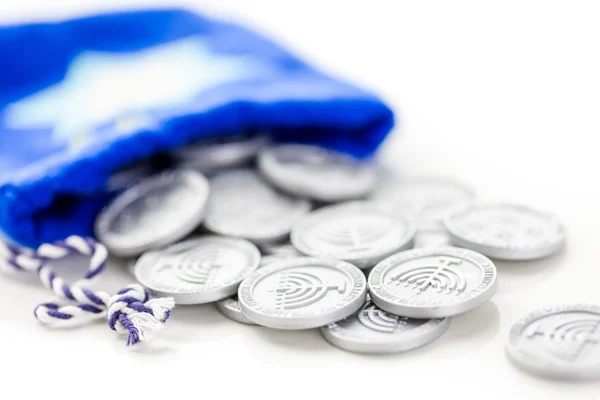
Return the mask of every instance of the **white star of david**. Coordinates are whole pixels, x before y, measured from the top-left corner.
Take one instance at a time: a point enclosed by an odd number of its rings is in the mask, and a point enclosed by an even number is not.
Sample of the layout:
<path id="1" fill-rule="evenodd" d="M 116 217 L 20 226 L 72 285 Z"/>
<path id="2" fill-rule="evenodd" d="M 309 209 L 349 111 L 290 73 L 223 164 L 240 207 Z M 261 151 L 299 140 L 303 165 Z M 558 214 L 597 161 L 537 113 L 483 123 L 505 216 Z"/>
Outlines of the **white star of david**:
<path id="1" fill-rule="evenodd" d="M 201 37 L 193 36 L 132 53 L 117 53 L 83 52 L 71 63 L 63 81 L 9 105 L 5 110 L 4 120 L 7 127 L 17 129 L 53 128 L 53 140 L 60 142 L 80 141 L 82 135 L 91 132 L 94 127 L 112 120 L 129 112 L 185 104 L 202 92 L 219 85 L 265 73 L 266 66 L 251 56 L 228 55 L 211 52 Z"/>

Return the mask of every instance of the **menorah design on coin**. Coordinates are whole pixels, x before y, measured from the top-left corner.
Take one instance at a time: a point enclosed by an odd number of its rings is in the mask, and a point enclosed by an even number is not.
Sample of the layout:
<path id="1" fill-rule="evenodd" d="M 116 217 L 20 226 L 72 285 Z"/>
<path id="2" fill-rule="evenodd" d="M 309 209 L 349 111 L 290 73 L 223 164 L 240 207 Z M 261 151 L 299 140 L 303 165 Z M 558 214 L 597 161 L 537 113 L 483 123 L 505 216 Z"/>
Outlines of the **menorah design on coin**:
<path id="1" fill-rule="evenodd" d="M 399 325 L 405 325 L 406 318 L 397 316 L 386 312 L 376 307 L 372 302 L 363 307 L 358 315 L 359 321 L 365 326 L 373 330 L 385 333 L 393 333 Z"/>
<path id="2" fill-rule="evenodd" d="M 430 288 L 436 289 L 438 293 L 441 293 L 458 295 L 462 293 L 466 290 L 466 280 L 463 274 L 458 270 L 451 268 L 454 265 L 458 265 L 462 264 L 462 260 L 451 258 L 440 258 L 438 260 L 440 265 L 424 266 L 416 267 L 403 272 L 391 278 L 389 284 L 394 283 L 415 289 L 417 289 L 419 294 Z"/>
<path id="3" fill-rule="evenodd" d="M 524 336 L 529 339 L 542 338 L 547 349 L 556 356 L 566 361 L 575 362 L 588 348 L 600 345 L 600 318 L 588 318 L 586 319 L 575 319 L 566 322 L 562 321 L 548 329 L 544 329 L 540 324 L 533 324 L 526 329 Z"/>
<path id="4" fill-rule="evenodd" d="M 179 264 L 173 264 L 172 269 L 173 273 L 180 279 L 187 282 L 203 285 L 208 285 L 214 275 L 215 270 L 222 266 L 221 265 L 208 262 L 197 262 L 199 263 Z"/>
<path id="5" fill-rule="evenodd" d="M 202 285 L 208 285 L 214 278 L 217 271 L 225 264 L 222 255 L 218 249 L 204 249 L 201 251 L 189 251 L 175 258 L 170 263 L 172 271 L 177 278 L 190 283 Z"/>
<path id="6" fill-rule="evenodd" d="M 336 223 L 328 223 L 324 224 L 315 231 L 315 239 L 336 246 L 342 247 L 353 250 L 366 250 L 371 248 L 372 244 L 376 242 L 386 235 L 392 227 L 392 222 L 379 218 L 345 218 L 344 220 L 336 221 Z"/>
<path id="7" fill-rule="evenodd" d="M 339 285 L 328 285 L 319 277 L 308 272 L 292 271 L 282 273 L 276 288 L 271 291 L 276 293 L 276 309 L 283 309 L 287 310 L 305 307 L 314 304 L 326 296 L 329 291 L 334 290 L 343 295 L 346 290 L 346 283 Z"/>

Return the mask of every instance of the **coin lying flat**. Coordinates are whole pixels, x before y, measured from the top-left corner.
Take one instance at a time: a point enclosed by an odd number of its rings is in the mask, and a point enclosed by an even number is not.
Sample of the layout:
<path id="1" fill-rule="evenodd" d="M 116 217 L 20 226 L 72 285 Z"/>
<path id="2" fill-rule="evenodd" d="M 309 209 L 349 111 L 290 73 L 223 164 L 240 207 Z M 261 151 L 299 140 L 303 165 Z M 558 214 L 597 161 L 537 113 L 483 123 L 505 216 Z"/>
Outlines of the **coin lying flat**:
<path id="1" fill-rule="evenodd" d="M 174 297 L 176 304 L 197 304 L 211 302 L 226 298 L 236 293 L 238 287 L 241 281 L 252 273 L 258 268 L 260 261 L 260 252 L 253 244 L 245 240 L 215 236 L 205 236 L 199 238 L 187 240 L 169 247 L 163 250 L 148 252 L 142 255 L 135 266 L 135 276 L 140 283 L 159 295 Z"/>
<path id="2" fill-rule="evenodd" d="M 288 236 L 292 225 L 310 211 L 311 205 L 307 200 L 293 197 L 277 192 L 264 182 L 260 176 L 250 169 L 237 169 L 219 173 L 210 180 L 211 191 L 209 197 L 207 213 L 204 223 L 205 227 L 211 231 L 225 236 L 242 238 L 257 242 L 273 241 L 282 239 Z"/>
<path id="3" fill-rule="evenodd" d="M 314 146 L 295 144 L 286 144 L 267 148 L 260 152 L 258 159 L 258 167 L 262 175 L 272 184 L 283 191 L 302 197 L 310 198 L 324 202 L 334 202 L 361 198 L 367 195 L 375 186 L 377 177 L 375 168 L 368 164 L 360 162 L 349 156 Z"/>
<path id="4" fill-rule="evenodd" d="M 438 319 L 415 319 L 397 316 L 386 312 L 380 309 L 373 303 L 368 301 L 358 312 L 345 319 L 321 328 L 322 335 L 328 342 L 337 347 L 349 351 L 359 353 L 381 354 L 402 352 L 421 347 L 433 341 L 439 337 L 447 330 L 450 323 L 450 318 Z"/>
<path id="5" fill-rule="evenodd" d="M 478 204 L 458 212 L 448 217 L 444 222 L 454 244 L 474 250 L 493 258 L 511 260 L 527 260 L 545 257 L 560 251 L 564 247 L 566 240 L 566 235 L 563 225 L 555 216 L 520 205 L 508 204 Z"/>
<path id="6" fill-rule="evenodd" d="M 256 155 L 268 142 L 268 136 L 264 134 L 237 134 L 239 135 L 222 136 L 214 138 L 208 138 L 185 146 L 175 151 L 172 155 L 180 166 L 196 170 L 205 173 L 212 173 L 218 170 L 242 165 L 252 160 Z"/>
<path id="7" fill-rule="evenodd" d="M 301 252 L 310 256 L 332 258 L 348 261 L 360 268 L 368 268 L 390 255 L 410 247 L 415 233 L 414 224 L 400 217 L 389 213 L 368 202 L 354 202 L 325 207 L 311 213 L 308 217 L 301 220 L 292 228 L 291 237 L 292 244 Z"/>
<path id="8" fill-rule="evenodd" d="M 238 290 L 238 297 L 241 310 L 251 320 L 257 324 L 276 329 L 298 330 L 320 327 L 347 317 L 355 312 L 364 304 L 366 296 L 366 279 L 360 270 L 351 264 L 341 261 L 303 257 L 293 259 L 283 260 L 263 267 L 243 281 Z"/>
<path id="9" fill-rule="evenodd" d="M 418 231 L 435 230 L 443 229 L 443 219 L 453 212 L 461 209 L 474 200 L 475 196 L 473 191 L 465 185 L 456 181 L 440 177 L 425 177 L 412 179 L 394 180 L 387 180 L 378 186 L 371 197 L 374 201 L 379 202 L 392 212 L 402 215 L 416 223 Z"/>
<path id="10" fill-rule="evenodd" d="M 101 212 L 96 220 L 95 229 L 96 237 L 115 255 L 128 257 L 140 254 L 149 249 L 156 248 L 175 242 L 192 232 L 201 222 L 204 216 L 209 192 L 209 186 L 207 180 L 197 172 L 189 170 L 173 170 L 147 178 L 130 187 L 119 195 Z"/>
<path id="11" fill-rule="evenodd" d="M 484 256 L 471 250 L 449 247 L 433 247 L 405 251 L 394 255 L 384 260 L 375 266 L 369 275 L 368 282 L 371 299 L 379 307 L 387 312 L 412 318 L 441 318 L 464 313 L 479 306 L 492 297 L 497 287 L 497 272 L 493 263 Z"/>
<path id="12" fill-rule="evenodd" d="M 582 380 L 600 379 L 600 306 L 577 304 L 575 305 L 566 305 L 534 311 L 518 321 L 511 328 L 506 348 L 507 357 L 517 366 L 535 374 L 555 379 Z"/>
<path id="13" fill-rule="evenodd" d="M 256 325 L 250 319 L 243 314 L 239 306 L 237 295 L 224 299 L 220 300 L 215 303 L 216 307 L 223 315 L 232 320 L 242 323 L 252 325 Z"/>

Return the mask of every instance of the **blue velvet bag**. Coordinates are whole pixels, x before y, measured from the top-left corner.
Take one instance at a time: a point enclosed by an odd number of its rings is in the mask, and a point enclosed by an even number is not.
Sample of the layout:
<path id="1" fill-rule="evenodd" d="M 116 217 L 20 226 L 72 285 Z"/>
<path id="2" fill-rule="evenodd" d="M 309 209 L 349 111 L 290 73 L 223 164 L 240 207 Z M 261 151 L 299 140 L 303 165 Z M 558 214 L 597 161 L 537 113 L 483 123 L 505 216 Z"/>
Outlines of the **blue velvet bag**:
<path id="1" fill-rule="evenodd" d="M 182 10 L 152 10 L 92 16 L 63 22 L 0 27 L 0 230 L 10 241 L 31 247 L 71 235 L 91 235 L 94 217 L 114 194 L 108 184 L 111 175 L 122 167 L 203 137 L 266 129 L 276 140 L 314 143 L 362 157 L 372 155 L 393 126 L 393 114 L 383 102 L 372 94 L 319 72 L 272 42 L 234 24 L 217 21 Z"/>

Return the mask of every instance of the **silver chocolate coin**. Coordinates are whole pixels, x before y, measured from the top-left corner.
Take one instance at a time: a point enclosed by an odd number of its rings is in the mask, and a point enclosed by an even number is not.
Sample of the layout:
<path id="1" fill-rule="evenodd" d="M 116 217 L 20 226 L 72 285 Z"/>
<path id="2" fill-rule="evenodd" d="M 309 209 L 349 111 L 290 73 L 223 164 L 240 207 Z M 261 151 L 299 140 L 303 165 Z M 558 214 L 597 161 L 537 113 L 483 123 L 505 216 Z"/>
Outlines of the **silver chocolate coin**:
<path id="1" fill-rule="evenodd" d="M 192 232 L 201 222 L 204 216 L 209 192 L 208 181 L 200 173 L 190 170 L 173 170 L 147 178 L 130 187 L 119 195 L 99 214 L 95 224 L 95 236 L 115 255 L 127 257 L 137 255 L 149 249 L 158 248 L 177 241 Z"/>
<path id="2" fill-rule="evenodd" d="M 388 180 L 374 191 L 371 197 L 374 201 L 379 202 L 390 211 L 416 222 L 418 231 L 437 230 L 443 229 L 443 219 L 453 212 L 461 209 L 472 202 L 475 197 L 473 190 L 461 183 L 441 177 L 424 177 L 422 178 L 405 179 L 394 181 Z"/>
<path id="3" fill-rule="evenodd" d="M 245 240 L 215 236 L 205 236 L 178 243 L 163 250 L 148 252 L 142 255 L 136 264 L 135 275 L 138 281 L 143 285 L 159 295 L 173 297 L 177 304 L 196 304 L 213 302 L 235 294 L 241 281 L 252 273 L 258 268 L 260 261 L 260 252 L 253 244 Z"/>
<path id="4" fill-rule="evenodd" d="M 256 325 L 250 319 L 243 314 L 239 306 L 237 295 L 224 299 L 220 300 L 215 303 L 216 307 L 223 315 L 232 320 L 242 323 L 252 325 Z"/>
<path id="5" fill-rule="evenodd" d="M 285 144 L 264 149 L 259 153 L 258 162 L 258 167 L 263 176 L 272 184 L 283 191 L 302 197 L 310 198 L 324 202 L 334 202 L 361 198 L 369 194 L 376 184 L 377 177 L 376 170 L 372 165 L 356 160 L 349 156 L 314 146 L 295 144 Z"/>
<path id="6" fill-rule="evenodd" d="M 464 313 L 481 305 L 492 297 L 497 287 L 497 271 L 492 261 L 480 254 L 470 250 L 451 247 L 433 247 L 405 251 L 394 255 L 384 260 L 375 266 L 369 275 L 368 282 L 371 299 L 380 308 L 393 314 L 414 318 L 441 318 Z"/>
<path id="7" fill-rule="evenodd" d="M 454 244 L 474 250 L 493 258 L 509 260 L 528 260 L 546 257 L 559 251 L 564 247 L 566 240 L 565 228 L 556 216 L 538 211 L 522 205 L 506 204 L 477 204 L 456 213 L 448 217 L 444 222 Z"/>
<path id="8" fill-rule="evenodd" d="M 571 380 L 593 380 L 600 379 L 600 306 L 576 304 L 543 309 L 532 312 L 515 323 L 511 328 L 506 346 L 507 357 L 517 366 L 532 373 L 549 378 Z"/>
<path id="9" fill-rule="evenodd" d="M 450 323 L 450 318 L 436 319 L 415 319 L 397 316 L 386 312 L 380 309 L 373 303 L 368 301 L 358 312 L 345 319 L 321 328 L 321 333 L 328 342 L 337 347 L 345 350 L 358 353 L 381 354 L 402 352 L 421 347 L 437 339 L 447 330 Z"/>
<path id="10" fill-rule="evenodd" d="M 320 327 L 347 317 L 355 312 L 364 304 L 366 296 L 366 279 L 360 270 L 347 262 L 328 259 L 302 257 L 284 260 L 263 267 L 243 281 L 238 290 L 238 297 L 241 310 L 251 320 L 257 324 L 276 329 L 298 330 Z"/>
<path id="11" fill-rule="evenodd" d="M 301 220 L 292 228 L 291 237 L 292 244 L 302 253 L 316 257 L 334 258 L 350 262 L 360 268 L 368 268 L 392 254 L 405 249 L 410 248 L 415 231 L 415 227 L 413 223 L 387 212 L 368 202 L 353 202 L 325 207 L 311 213 L 308 217 Z"/>
<path id="12" fill-rule="evenodd" d="M 222 235 L 247 239 L 258 243 L 268 241 L 280 240 L 288 236 L 292 225 L 310 211 L 311 207 L 310 202 L 304 199 L 296 198 L 278 192 L 271 188 L 260 176 L 250 169 L 238 169 L 219 173 L 210 180 L 210 192 L 206 217 L 203 225 L 211 231 Z"/>
<path id="13" fill-rule="evenodd" d="M 173 153 L 173 157 L 180 166 L 196 170 L 205 173 L 212 173 L 218 170 L 228 168 L 239 166 L 250 162 L 257 154 L 268 142 L 268 136 L 264 134 L 253 135 L 245 134 L 232 135 L 214 138 L 209 138 L 189 144 L 177 150 Z"/>

